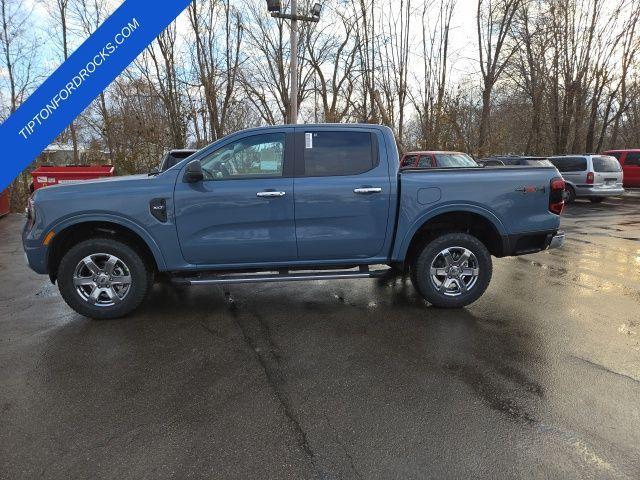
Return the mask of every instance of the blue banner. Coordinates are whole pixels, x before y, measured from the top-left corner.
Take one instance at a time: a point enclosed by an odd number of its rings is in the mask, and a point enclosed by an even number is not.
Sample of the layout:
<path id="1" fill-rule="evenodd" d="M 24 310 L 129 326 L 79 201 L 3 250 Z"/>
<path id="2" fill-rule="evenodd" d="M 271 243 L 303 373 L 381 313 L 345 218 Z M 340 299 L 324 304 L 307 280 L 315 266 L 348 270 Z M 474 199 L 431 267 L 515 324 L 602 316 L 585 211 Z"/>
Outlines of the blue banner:
<path id="1" fill-rule="evenodd" d="M 0 143 L 4 152 L 0 166 L 0 190 L 4 188 L 46 148 L 171 22 L 190 4 L 192 0 L 169 0 L 154 2 L 146 0 L 126 0 L 0 127 Z"/>

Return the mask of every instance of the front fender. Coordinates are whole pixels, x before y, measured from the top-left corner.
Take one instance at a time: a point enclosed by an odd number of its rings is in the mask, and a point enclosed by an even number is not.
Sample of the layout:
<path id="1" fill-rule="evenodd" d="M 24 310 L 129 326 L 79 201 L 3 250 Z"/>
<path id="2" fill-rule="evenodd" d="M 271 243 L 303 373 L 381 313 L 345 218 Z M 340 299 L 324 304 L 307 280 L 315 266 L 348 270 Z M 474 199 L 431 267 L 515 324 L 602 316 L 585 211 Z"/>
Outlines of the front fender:
<path id="1" fill-rule="evenodd" d="M 88 222 L 104 222 L 116 224 L 130 230 L 139 236 L 149 248 L 153 255 L 159 270 L 166 270 L 166 264 L 164 256 L 157 242 L 149 233 L 146 229 L 137 223 L 125 217 L 104 213 L 91 213 L 89 214 L 81 214 L 72 216 L 59 221 L 47 228 L 46 231 L 55 231 L 57 236 L 66 229 L 75 225 Z"/>

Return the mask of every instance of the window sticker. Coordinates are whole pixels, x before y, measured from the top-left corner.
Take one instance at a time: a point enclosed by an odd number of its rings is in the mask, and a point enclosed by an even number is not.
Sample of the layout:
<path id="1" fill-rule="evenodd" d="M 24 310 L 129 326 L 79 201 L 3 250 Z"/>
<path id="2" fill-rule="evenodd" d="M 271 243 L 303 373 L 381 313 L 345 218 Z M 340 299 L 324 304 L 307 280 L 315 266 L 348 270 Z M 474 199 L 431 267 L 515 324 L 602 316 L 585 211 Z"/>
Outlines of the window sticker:
<path id="1" fill-rule="evenodd" d="M 312 149 L 313 147 L 313 134 L 311 133 L 305 133 L 305 148 L 308 149 Z"/>

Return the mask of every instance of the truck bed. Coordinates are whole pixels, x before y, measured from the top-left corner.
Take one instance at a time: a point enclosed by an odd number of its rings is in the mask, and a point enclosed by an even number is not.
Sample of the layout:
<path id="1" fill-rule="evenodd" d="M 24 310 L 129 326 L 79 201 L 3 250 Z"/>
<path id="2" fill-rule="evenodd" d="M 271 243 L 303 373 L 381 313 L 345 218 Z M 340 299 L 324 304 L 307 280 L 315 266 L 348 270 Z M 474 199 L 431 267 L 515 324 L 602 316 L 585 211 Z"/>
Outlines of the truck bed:
<path id="1" fill-rule="evenodd" d="M 398 174 L 400 200 L 398 212 L 396 241 L 392 258 L 401 258 L 406 251 L 409 242 L 418 228 L 430 219 L 449 212 L 462 211 L 477 215 L 489 220 L 506 243 L 511 239 L 530 234 L 547 234 L 557 231 L 558 216 L 549 211 L 549 193 L 551 180 L 560 176 L 554 166 L 511 166 L 503 167 L 406 169 Z M 516 252 L 508 251 L 503 254 L 512 254 Z"/>

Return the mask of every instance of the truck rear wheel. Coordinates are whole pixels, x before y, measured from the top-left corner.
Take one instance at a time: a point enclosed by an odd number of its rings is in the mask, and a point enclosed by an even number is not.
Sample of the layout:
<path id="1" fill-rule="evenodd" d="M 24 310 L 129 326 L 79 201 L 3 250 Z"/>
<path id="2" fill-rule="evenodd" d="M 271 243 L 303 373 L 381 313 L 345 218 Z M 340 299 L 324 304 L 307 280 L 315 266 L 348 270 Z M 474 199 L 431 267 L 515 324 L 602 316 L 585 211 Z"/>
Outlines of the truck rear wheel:
<path id="1" fill-rule="evenodd" d="M 152 274 L 139 254 L 127 244 L 112 239 L 102 238 L 93 238 L 81 242 L 72 247 L 63 257 L 59 265 L 57 279 L 60 292 L 66 303 L 77 312 L 86 317 L 97 319 L 110 319 L 125 316 L 138 307 L 146 297 L 152 285 Z"/>
<path id="2" fill-rule="evenodd" d="M 464 233 L 449 233 L 438 237 L 424 245 L 422 249 L 413 262 L 411 279 L 415 288 L 425 299 L 436 307 L 447 308 L 461 308 L 474 302 L 484 293 L 488 286 L 492 275 L 492 263 L 491 256 L 484 244 L 474 236 Z"/>

